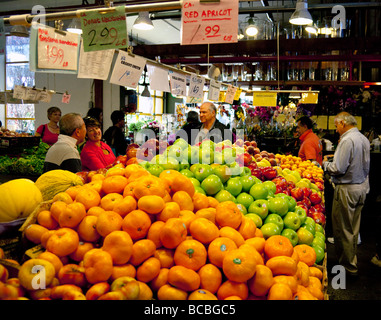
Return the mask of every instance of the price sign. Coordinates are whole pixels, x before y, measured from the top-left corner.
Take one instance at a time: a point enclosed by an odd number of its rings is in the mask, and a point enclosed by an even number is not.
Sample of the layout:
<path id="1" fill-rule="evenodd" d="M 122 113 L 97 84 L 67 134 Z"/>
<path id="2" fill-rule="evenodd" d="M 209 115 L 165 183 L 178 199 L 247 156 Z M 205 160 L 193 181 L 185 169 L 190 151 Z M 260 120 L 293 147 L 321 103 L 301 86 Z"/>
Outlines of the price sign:
<path id="1" fill-rule="evenodd" d="M 70 103 L 71 95 L 66 93 L 64 93 L 62 97 L 62 103 L 68 104 Z"/>
<path id="2" fill-rule="evenodd" d="M 179 96 L 186 96 L 186 79 L 183 75 L 175 73 L 170 73 L 170 86 L 172 95 Z"/>
<path id="3" fill-rule="evenodd" d="M 126 48 L 128 44 L 127 39 L 127 28 L 125 10 L 124 6 L 119 6 L 113 11 L 105 13 L 101 13 L 89 11 L 84 11 L 80 12 L 81 23 L 83 32 L 82 37 L 83 35 L 84 50 L 85 52 L 111 49 Z"/>
<path id="4" fill-rule="evenodd" d="M 70 70 L 77 70 L 78 51 L 79 45 L 79 39 L 77 34 L 62 32 L 58 32 L 53 28 L 47 26 L 39 25 L 37 32 L 38 36 L 37 41 L 38 63 L 38 68 Z"/>
<path id="5" fill-rule="evenodd" d="M 253 105 L 256 106 L 275 107 L 277 106 L 277 93 L 269 92 L 254 92 L 253 97 Z"/>
<path id="6" fill-rule="evenodd" d="M 225 98 L 225 102 L 231 104 L 233 103 L 236 92 L 238 88 L 235 87 L 231 85 L 229 85 L 227 89 Z"/>
<path id="7" fill-rule="evenodd" d="M 215 80 L 211 79 L 210 82 L 208 94 L 208 100 L 215 101 L 219 101 L 219 97 L 220 93 L 221 83 Z"/>
<path id="8" fill-rule="evenodd" d="M 198 0 L 190 0 L 188 1 L 183 1 L 182 14 L 181 45 L 207 44 L 210 43 L 229 43 L 238 41 L 238 0 L 221 0 L 218 2 L 202 3 Z"/>
<path id="9" fill-rule="evenodd" d="M 192 75 L 190 79 L 190 84 L 188 94 L 189 97 L 200 98 L 204 97 L 203 96 L 203 91 L 205 80 L 205 78 L 196 76 L 197 75 Z"/>

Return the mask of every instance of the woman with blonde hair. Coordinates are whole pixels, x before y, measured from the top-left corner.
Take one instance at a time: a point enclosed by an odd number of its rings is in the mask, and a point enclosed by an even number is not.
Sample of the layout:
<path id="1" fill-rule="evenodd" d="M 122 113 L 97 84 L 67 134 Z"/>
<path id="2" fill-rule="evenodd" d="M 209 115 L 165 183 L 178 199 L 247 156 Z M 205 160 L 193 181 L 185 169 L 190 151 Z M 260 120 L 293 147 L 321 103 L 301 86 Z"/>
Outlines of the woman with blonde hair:
<path id="1" fill-rule="evenodd" d="M 50 146 L 57 142 L 60 131 L 58 124 L 61 117 L 61 110 L 57 107 L 54 106 L 47 109 L 47 116 L 49 120 L 49 123 L 42 125 L 40 125 L 37 129 L 35 133 L 35 136 L 40 136 L 42 140 L 42 142 L 49 144 Z"/>

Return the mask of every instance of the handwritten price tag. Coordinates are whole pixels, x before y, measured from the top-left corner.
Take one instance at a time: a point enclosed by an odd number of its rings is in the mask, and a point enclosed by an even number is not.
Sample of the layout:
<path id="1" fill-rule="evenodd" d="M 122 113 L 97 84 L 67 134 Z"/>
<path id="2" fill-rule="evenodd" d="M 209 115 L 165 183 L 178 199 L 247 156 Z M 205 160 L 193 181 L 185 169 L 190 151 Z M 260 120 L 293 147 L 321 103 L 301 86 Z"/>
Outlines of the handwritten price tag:
<path id="1" fill-rule="evenodd" d="M 38 41 L 37 45 L 38 55 L 38 68 L 71 70 L 77 70 L 78 51 L 79 39 L 77 34 L 68 33 L 64 34 L 56 32 L 55 29 L 47 26 L 38 26 Z"/>
<path id="2" fill-rule="evenodd" d="M 172 95 L 179 96 L 186 96 L 186 77 L 180 74 L 176 73 L 170 73 L 170 86 Z"/>
<path id="3" fill-rule="evenodd" d="M 220 0 L 220 2 L 210 3 L 202 3 L 198 0 L 191 0 L 187 1 L 183 1 L 182 12 L 182 22 L 181 45 L 205 44 L 210 43 L 223 43 L 238 42 L 238 0 Z"/>
<path id="4" fill-rule="evenodd" d="M 204 97 L 203 96 L 203 91 L 205 82 L 205 78 L 196 76 L 197 75 L 192 75 L 190 79 L 190 84 L 188 94 L 189 97 L 200 98 Z"/>
<path id="5" fill-rule="evenodd" d="M 229 85 L 227 89 L 225 98 L 225 102 L 231 104 L 233 103 L 236 92 L 238 88 L 231 85 Z"/>
<path id="6" fill-rule="evenodd" d="M 219 97 L 220 93 L 221 83 L 215 80 L 211 79 L 210 82 L 208 94 L 208 100 L 215 101 L 219 101 Z"/>
<path id="7" fill-rule="evenodd" d="M 80 13 L 83 35 L 84 50 L 85 52 L 111 49 L 126 48 L 128 44 L 127 39 L 127 28 L 125 10 L 124 6 L 115 7 L 115 11 L 103 14 L 95 12 L 88 12 L 84 11 Z"/>

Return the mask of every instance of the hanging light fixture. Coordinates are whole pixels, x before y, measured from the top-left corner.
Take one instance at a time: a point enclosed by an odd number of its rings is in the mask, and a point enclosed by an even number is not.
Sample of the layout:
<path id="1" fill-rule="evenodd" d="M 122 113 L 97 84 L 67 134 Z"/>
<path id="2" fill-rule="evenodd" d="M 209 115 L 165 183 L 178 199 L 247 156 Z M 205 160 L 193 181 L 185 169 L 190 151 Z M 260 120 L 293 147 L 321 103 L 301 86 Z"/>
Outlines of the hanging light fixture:
<path id="1" fill-rule="evenodd" d="M 254 20 L 251 16 L 248 20 L 248 25 L 245 30 L 246 35 L 252 37 L 258 34 L 259 31 L 254 22 Z"/>
<path id="2" fill-rule="evenodd" d="M 73 18 L 71 22 L 66 30 L 69 32 L 78 34 L 82 34 L 83 30 L 82 32 L 81 26 L 81 22 L 79 18 Z"/>
<path id="3" fill-rule="evenodd" d="M 316 25 L 317 24 L 309 24 L 311 25 L 307 25 L 305 28 L 306 32 L 308 32 L 308 33 L 317 35 L 318 33 L 318 29 Z"/>
<path id="4" fill-rule="evenodd" d="M 147 68 L 145 65 L 144 72 L 144 77 L 143 84 L 140 84 L 144 86 L 144 88 L 141 94 L 139 94 L 143 97 L 151 97 L 150 92 L 148 88 L 148 83 L 146 83 L 146 78 Z"/>
<path id="5" fill-rule="evenodd" d="M 144 12 L 139 12 L 139 14 L 133 25 L 133 26 L 135 29 L 144 30 L 150 30 L 154 28 L 154 26 L 149 16 L 149 12 L 147 11 L 142 11 Z"/>
<path id="6" fill-rule="evenodd" d="M 308 25 L 312 23 L 313 23 L 312 17 L 308 10 L 308 4 L 307 0 L 298 0 L 296 5 L 296 9 L 289 19 L 290 24 L 301 25 Z"/>
<path id="7" fill-rule="evenodd" d="M 24 37 L 29 37 L 29 33 L 27 27 L 23 25 L 16 25 L 12 27 L 10 34 L 11 36 Z"/>

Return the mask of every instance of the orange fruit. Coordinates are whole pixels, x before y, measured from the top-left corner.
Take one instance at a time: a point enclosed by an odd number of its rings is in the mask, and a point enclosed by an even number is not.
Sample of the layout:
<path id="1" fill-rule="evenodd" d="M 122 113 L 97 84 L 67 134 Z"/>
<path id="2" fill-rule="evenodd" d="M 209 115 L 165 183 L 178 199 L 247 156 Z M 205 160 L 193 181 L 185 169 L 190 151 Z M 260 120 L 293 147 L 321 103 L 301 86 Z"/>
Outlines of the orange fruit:
<path id="1" fill-rule="evenodd" d="M 168 188 L 170 195 L 172 195 L 179 191 L 185 191 L 192 198 L 195 193 L 195 189 L 193 184 L 190 179 L 186 177 L 179 172 L 175 170 L 165 170 L 160 173 L 159 178 L 160 179 L 165 182 Z"/>
<path id="2" fill-rule="evenodd" d="M 127 264 L 121 265 L 114 265 L 112 274 L 110 278 L 111 281 L 113 281 L 118 278 L 120 277 L 127 276 L 134 278 L 135 278 L 136 274 L 136 269 L 132 264 L 128 263 Z"/>
<path id="3" fill-rule="evenodd" d="M 255 257 L 251 255 L 249 251 L 238 248 L 230 251 L 226 254 L 224 258 L 222 267 L 224 274 L 229 280 L 237 282 L 245 282 L 251 278 L 255 274 L 256 268 L 256 261 Z"/>
<path id="4" fill-rule="evenodd" d="M 185 191 L 180 190 L 180 191 L 175 192 L 172 197 L 172 201 L 177 202 L 180 207 L 181 210 L 188 210 L 193 211 L 194 209 L 194 205 L 192 199 L 192 197 Z"/>
<path id="5" fill-rule="evenodd" d="M 215 208 L 205 208 L 198 210 L 195 214 L 196 216 L 201 218 L 205 218 L 209 220 L 213 223 L 215 224 L 216 210 Z"/>
<path id="6" fill-rule="evenodd" d="M 123 197 L 130 196 L 136 197 L 134 195 L 134 189 L 136 185 L 138 182 L 138 180 L 134 180 L 136 181 L 129 182 L 125 188 L 124 187 L 123 193 Z"/>
<path id="7" fill-rule="evenodd" d="M 180 207 L 178 204 L 178 203 L 172 201 L 170 202 L 165 202 L 165 205 L 162 211 L 157 214 L 156 218 L 157 220 L 166 221 L 170 218 L 178 218 L 180 215 Z"/>
<path id="8" fill-rule="evenodd" d="M 194 239 L 186 239 L 179 244 L 176 249 L 174 255 L 174 261 L 176 265 L 181 265 L 192 270 L 196 271 L 202 267 L 206 263 L 207 257 L 207 252 L 204 245 L 200 242 Z"/>
<path id="9" fill-rule="evenodd" d="M 126 178 L 129 178 L 132 173 L 138 171 L 146 171 L 143 167 L 137 164 L 129 164 L 131 165 L 127 165 L 124 170 L 124 174 Z"/>
<path id="10" fill-rule="evenodd" d="M 165 284 L 159 288 L 157 292 L 157 296 L 158 300 L 187 300 L 188 294 L 187 292 L 179 288 L 176 288 L 169 284 Z"/>
<path id="11" fill-rule="evenodd" d="M 82 220 L 78 226 L 77 229 L 78 234 L 81 240 L 89 242 L 96 242 L 101 237 L 100 235 L 96 229 L 96 225 L 98 218 L 97 216 L 91 215 L 86 215 Z"/>
<path id="12" fill-rule="evenodd" d="M 255 237 L 259 237 L 264 238 L 263 234 L 260 228 L 256 228 Z"/>
<path id="13" fill-rule="evenodd" d="M 73 228 L 77 227 L 82 220 L 86 215 L 86 209 L 84 205 L 82 203 L 78 202 L 73 202 L 72 204 L 68 204 L 66 208 L 59 216 L 59 220 L 58 220 L 60 227 L 66 227 Z"/>
<path id="14" fill-rule="evenodd" d="M 275 257 L 268 259 L 266 263 L 266 266 L 270 268 L 274 276 L 277 275 L 290 275 L 292 276 L 296 274 L 297 269 L 297 265 L 295 261 L 295 260 L 290 257 L 286 256 L 275 256 Z"/>
<path id="15" fill-rule="evenodd" d="M 255 237 L 256 226 L 253 220 L 247 217 L 243 216 L 242 219 L 241 223 L 238 229 L 239 233 L 241 233 L 241 234 L 245 240 L 248 239 Z"/>
<path id="16" fill-rule="evenodd" d="M 195 291 L 194 291 L 188 296 L 188 300 L 218 300 L 216 296 L 212 293 L 209 291 L 205 289 L 199 289 Z"/>
<path id="17" fill-rule="evenodd" d="M 99 215 L 96 224 L 96 229 L 99 234 L 103 237 L 105 237 L 113 231 L 121 230 L 122 225 L 123 223 L 123 219 L 118 213 L 111 211 L 105 211 Z"/>
<path id="18" fill-rule="evenodd" d="M 187 235 L 187 231 L 186 226 L 183 221 L 179 218 L 169 218 L 165 223 L 161 230 L 160 235 L 160 240 L 163 246 L 167 248 L 172 249 L 176 247 L 184 240 Z"/>
<path id="19" fill-rule="evenodd" d="M 318 278 L 320 280 L 324 279 L 323 278 L 323 273 L 319 268 L 312 266 L 309 267 L 310 272 L 310 276 Z"/>
<path id="20" fill-rule="evenodd" d="M 86 253 L 83 259 L 83 266 L 85 269 L 85 274 L 87 281 L 91 284 L 106 281 L 109 279 L 112 274 L 113 268 L 113 263 L 111 255 L 106 251 L 101 249 L 95 248 Z"/>
<path id="21" fill-rule="evenodd" d="M 192 211 L 188 210 L 181 210 L 179 216 L 179 217 L 184 223 L 187 229 L 188 231 L 189 229 L 190 223 L 197 218 L 195 214 Z"/>
<path id="22" fill-rule="evenodd" d="M 69 194 L 73 201 L 75 200 L 76 195 L 79 191 L 80 190 L 83 188 L 83 185 L 74 185 L 76 186 L 72 186 L 68 188 L 65 192 Z"/>
<path id="23" fill-rule="evenodd" d="M 125 176 L 119 175 L 113 175 L 109 176 L 105 176 L 107 177 L 102 181 L 102 190 L 105 194 L 112 193 L 118 193 L 122 194 L 124 192 L 124 188 L 127 186 L 128 182 L 127 178 Z"/>
<path id="24" fill-rule="evenodd" d="M 47 241 L 46 247 L 47 251 L 51 252 L 58 256 L 58 257 L 62 257 L 66 256 L 70 254 L 76 250 L 79 244 L 79 238 L 78 233 L 74 230 L 70 228 L 60 228 L 51 235 Z"/>
<path id="25" fill-rule="evenodd" d="M 163 210 L 165 206 L 165 202 L 162 197 L 161 197 L 157 195 L 147 195 L 140 197 L 138 201 L 138 208 L 150 214 L 157 214 Z"/>
<path id="26" fill-rule="evenodd" d="M 107 211 L 113 211 L 115 206 L 121 201 L 124 199 L 122 194 L 117 193 L 108 193 L 101 198 L 100 203 L 100 207 Z"/>
<path id="27" fill-rule="evenodd" d="M 123 231 L 113 231 L 104 238 L 103 245 L 102 249 L 108 252 L 112 258 L 113 264 L 116 265 L 121 265 L 125 264 L 129 261 L 132 254 L 133 241 L 128 233 Z"/>
<path id="28" fill-rule="evenodd" d="M 113 208 L 112 211 L 116 212 L 117 213 L 121 216 L 124 217 L 129 213 L 134 210 L 137 209 L 137 203 L 136 199 L 132 196 L 125 196 L 122 200 L 117 202 Z"/>
<path id="29" fill-rule="evenodd" d="M 97 206 L 98 206 L 101 200 L 100 194 L 97 191 L 90 187 L 86 187 L 84 188 L 83 188 L 76 194 L 75 201 L 83 204 L 85 208 L 85 210 L 87 210 L 92 207 Z"/>
<path id="30" fill-rule="evenodd" d="M 268 292 L 274 282 L 273 275 L 271 269 L 264 265 L 257 265 L 256 269 L 256 273 L 254 275 L 250 280 L 249 278 L 248 285 L 249 289 L 252 294 L 258 297 L 265 296 Z"/>
<path id="31" fill-rule="evenodd" d="M 156 248 L 156 247 L 153 241 L 148 239 L 142 239 L 135 242 L 132 247 L 132 254 L 129 262 L 133 265 L 136 266 L 140 265 L 141 263 L 150 257 L 154 255 Z"/>
<path id="32" fill-rule="evenodd" d="M 309 286 L 310 275 L 310 271 L 308 265 L 305 263 L 301 261 L 300 260 L 297 264 L 297 270 L 295 276 L 298 283 L 305 287 Z"/>
<path id="33" fill-rule="evenodd" d="M 208 208 L 209 206 L 209 201 L 207 196 L 201 193 L 196 193 L 193 195 L 193 199 L 192 199 L 194 207 L 194 210 L 197 211 L 201 209 Z"/>
<path id="34" fill-rule="evenodd" d="M 105 179 L 105 175 L 101 173 L 95 173 L 95 174 L 91 176 L 91 181 L 99 181 L 97 180 L 103 181 Z"/>
<path id="35" fill-rule="evenodd" d="M 93 180 L 95 181 L 91 181 L 85 185 L 85 186 L 90 188 L 96 191 L 100 196 L 104 195 L 103 191 L 102 190 L 102 180 Z"/>
<path id="36" fill-rule="evenodd" d="M 299 261 L 301 261 L 305 263 L 310 267 L 310 266 L 314 265 L 314 264 L 316 260 L 316 253 L 314 249 L 310 246 L 303 244 L 299 244 L 294 247 L 294 250 L 298 253 L 299 259 Z"/>
<path id="37" fill-rule="evenodd" d="M 211 242 L 208 247 L 208 258 L 211 263 L 220 268 L 222 268 L 222 263 L 225 256 L 228 252 L 232 250 L 237 249 L 237 246 L 235 242 L 231 239 L 227 237 L 218 237 Z"/>
<path id="38" fill-rule="evenodd" d="M 235 282 L 230 280 L 226 280 L 228 281 L 223 282 L 219 288 L 217 292 L 217 296 L 219 300 L 224 300 L 229 297 L 233 296 L 237 296 L 243 300 L 247 300 L 249 292 L 247 284 L 244 282 Z"/>
<path id="39" fill-rule="evenodd" d="M 211 196 L 206 197 L 208 198 L 208 207 L 211 207 L 216 208 L 219 203 L 218 200 L 217 200 L 213 197 Z"/>
<path id="40" fill-rule="evenodd" d="M 264 261 L 263 256 L 259 253 L 258 252 L 254 247 L 247 243 L 245 243 L 239 247 L 240 249 L 247 250 L 251 256 L 252 255 L 254 257 L 257 265 L 264 265 Z"/>
<path id="41" fill-rule="evenodd" d="M 265 243 L 264 251 L 267 258 L 268 259 L 272 258 L 276 256 L 286 256 L 291 257 L 293 253 L 294 249 L 293 245 L 289 239 L 281 235 L 275 235 L 268 238 Z"/>
<path id="42" fill-rule="evenodd" d="M 266 240 L 264 238 L 258 237 L 254 237 L 252 238 L 246 239 L 245 242 L 246 243 L 252 246 L 261 254 L 264 252 L 264 248 Z"/>
<path id="43" fill-rule="evenodd" d="M 169 268 L 173 266 L 174 264 L 174 256 L 175 252 L 174 249 L 161 248 L 157 248 L 154 254 L 154 257 L 160 260 L 161 266 L 163 268 Z"/>
<path id="44" fill-rule="evenodd" d="M 86 252 L 94 248 L 94 247 L 93 243 L 89 242 L 82 242 L 80 241 L 77 248 L 74 252 L 69 255 L 70 259 L 74 260 L 74 261 L 78 262 L 82 261 L 84 256 Z"/>
<path id="45" fill-rule="evenodd" d="M 290 276 L 280 275 L 274 277 L 274 283 L 283 283 L 289 286 L 293 294 L 295 294 L 297 291 L 298 284 L 296 279 L 294 276 Z"/>
<path id="46" fill-rule="evenodd" d="M 220 237 L 227 237 L 231 239 L 236 243 L 237 247 L 239 247 L 246 242 L 245 241 L 245 240 L 241 234 L 235 229 L 231 227 L 227 226 L 220 228 Z"/>
<path id="47" fill-rule="evenodd" d="M 145 170 L 139 170 L 134 172 L 129 176 L 128 181 L 129 182 L 138 181 L 142 179 L 144 177 L 148 177 L 152 175 L 148 172 L 148 171 L 144 169 Z"/>
<path id="48" fill-rule="evenodd" d="M 43 210 L 39 212 L 37 216 L 37 222 L 42 226 L 50 230 L 55 229 L 58 225 L 58 223 L 54 218 L 49 210 Z"/>
<path id="49" fill-rule="evenodd" d="M 165 224 L 165 222 L 163 221 L 157 221 L 153 222 L 148 230 L 146 238 L 152 240 L 155 244 L 156 248 L 158 248 L 162 247 L 162 244 L 160 238 L 160 233 L 162 228 Z"/>
<path id="50" fill-rule="evenodd" d="M 168 283 L 175 287 L 188 292 L 193 291 L 199 288 L 200 284 L 200 277 L 197 272 L 193 270 L 180 265 L 175 265 L 169 269 L 168 276 Z"/>
<path id="51" fill-rule="evenodd" d="M 152 300 L 153 296 L 153 293 L 151 288 L 145 283 L 141 281 L 138 281 L 139 287 L 139 293 L 138 300 Z"/>
<path id="52" fill-rule="evenodd" d="M 154 279 L 159 274 L 161 267 L 161 265 L 160 260 L 154 257 L 151 257 L 146 260 L 137 268 L 136 279 L 143 282 L 148 282 Z"/>
<path id="53" fill-rule="evenodd" d="M 159 273 L 152 281 L 151 279 L 150 285 L 151 289 L 156 292 L 163 286 L 168 283 L 168 281 L 167 283 L 169 269 L 167 268 L 161 268 Z"/>
<path id="54" fill-rule="evenodd" d="M 40 237 L 40 242 L 42 247 L 45 248 L 46 248 L 46 245 L 48 240 L 51 235 L 55 233 L 56 230 L 47 230 L 47 232 L 42 233 L 42 235 Z"/>
<path id="55" fill-rule="evenodd" d="M 200 287 L 201 289 L 205 289 L 214 294 L 217 292 L 222 282 L 222 274 L 219 268 L 217 267 L 213 264 L 209 263 L 202 266 L 198 271 L 198 273 L 200 277 Z"/>
<path id="56" fill-rule="evenodd" d="M 57 222 L 59 221 L 59 217 L 61 214 L 66 208 L 68 204 L 66 202 L 62 201 L 55 201 L 57 202 L 53 202 L 50 208 L 50 211 L 52 216 Z"/>
<path id="57" fill-rule="evenodd" d="M 191 236 L 204 244 L 208 244 L 219 236 L 219 230 L 217 226 L 212 222 L 209 220 L 205 218 L 198 218 L 191 222 L 191 223 L 189 227 L 190 234 L 193 235 Z"/>
<path id="58" fill-rule="evenodd" d="M 47 251 L 43 252 L 38 255 L 38 259 L 43 259 L 48 261 L 51 262 L 55 269 L 57 275 L 63 264 L 59 257 L 51 252 L 50 252 Z"/>
<path id="59" fill-rule="evenodd" d="M 122 229 L 126 232 L 131 236 L 132 240 L 136 240 L 144 238 L 146 236 L 151 225 L 151 220 L 147 213 L 141 210 L 133 210 L 124 217 L 122 225 Z"/>
<path id="60" fill-rule="evenodd" d="M 105 212 L 105 211 L 102 207 L 98 206 L 97 207 L 93 207 L 91 208 L 87 211 L 87 215 L 99 216 L 100 213 Z"/>
<path id="61" fill-rule="evenodd" d="M 30 241 L 36 244 L 40 244 L 42 235 L 48 232 L 49 230 L 45 227 L 41 225 L 37 224 L 31 224 L 25 229 L 24 233 L 26 238 Z"/>
<path id="62" fill-rule="evenodd" d="M 166 191 L 165 186 L 160 179 L 155 176 L 151 175 L 140 178 L 135 185 L 134 190 L 134 196 L 138 199 L 139 199 L 144 196 L 148 196 L 153 195 L 163 198 L 166 195 L 165 192 Z"/>
<path id="63" fill-rule="evenodd" d="M 62 201 L 66 203 L 67 204 L 69 204 L 73 202 L 73 200 L 69 194 L 70 193 L 64 192 L 59 192 L 53 197 L 52 202 L 53 203 L 57 201 Z"/>
<path id="64" fill-rule="evenodd" d="M 237 229 L 241 223 L 243 214 L 242 213 L 234 202 L 230 201 L 225 201 L 220 203 L 219 203 L 216 208 L 216 223 L 221 227 L 229 226 L 235 229 Z"/>
<path id="65" fill-rule="evenodd" d="M 270 300 L 293 300 L 293 296 L 291 288 L 286 284 L 282 283 L 274 283 L 272 287 L 270 289 L 268 293 L 267 299 Z"/>

